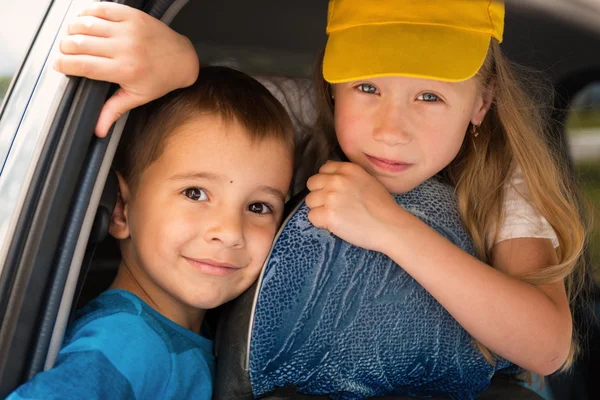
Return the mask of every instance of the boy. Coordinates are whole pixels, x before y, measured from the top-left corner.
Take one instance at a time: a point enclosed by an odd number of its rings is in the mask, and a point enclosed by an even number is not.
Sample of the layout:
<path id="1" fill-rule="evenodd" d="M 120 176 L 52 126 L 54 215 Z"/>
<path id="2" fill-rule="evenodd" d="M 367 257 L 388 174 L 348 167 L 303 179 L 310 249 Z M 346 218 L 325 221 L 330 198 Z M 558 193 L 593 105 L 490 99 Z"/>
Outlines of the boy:
<path id="1" fill-rule="evenodd" d="M 223 67 L 205 67 L 193 86 L 172 93 L 135 111 L 132 116 L 133 130 L 121 142 L 114 164 L 119 180 L 120 195 L 108 230 L 120 243 L 122 259 L 117 275 L 111 287 L 79 312 L 76 320 L 68 331 L 54 368 L 39 374 L 12 394 L 9 399 L 49 398 L 122 399 L 211 399 L 213 365 L 212 342 L 199 334 L 205 310 L 216 307 L 238 296 L 254 282 L 268 253 L 275 234 L 282 219 L 285 197 L 291 181 L 293 162 L 293 130 L 291 122 L 283 107 L 261 84 L 243 73 Z"/>

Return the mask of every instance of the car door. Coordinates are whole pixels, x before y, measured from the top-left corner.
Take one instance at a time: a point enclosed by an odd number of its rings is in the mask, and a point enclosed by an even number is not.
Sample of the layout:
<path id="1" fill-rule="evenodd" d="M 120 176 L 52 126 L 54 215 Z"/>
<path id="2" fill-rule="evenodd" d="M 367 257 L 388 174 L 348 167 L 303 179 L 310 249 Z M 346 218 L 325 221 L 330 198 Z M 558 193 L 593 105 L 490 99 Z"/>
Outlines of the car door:
<path id="1" fill-rule="evenodd" d="M 0 118 L 0 199 L 2 206 L 0 213 L 0 397 L 4 397 L 27 379 L 53 363 L 52 345 L 58 348 L 69 315 L 83 257 L 100 197 L 125 118 L 117 126 L 106 139 L 98 139 L 92 133 L 102 105 L 110 91 L 109 83 L 67 77 L 53 70 L 52 62 L 58 51 L 58 44 L 69 20 L 93 0 L 54 0 L 47 2 L 45 11 L 35 27 L 22 62 L 5 93 Z M 119 2 L 139 8 L 144 7 L 154 16 L 161 17 L 175 1 L 155 1 L 127 0 Z"/>

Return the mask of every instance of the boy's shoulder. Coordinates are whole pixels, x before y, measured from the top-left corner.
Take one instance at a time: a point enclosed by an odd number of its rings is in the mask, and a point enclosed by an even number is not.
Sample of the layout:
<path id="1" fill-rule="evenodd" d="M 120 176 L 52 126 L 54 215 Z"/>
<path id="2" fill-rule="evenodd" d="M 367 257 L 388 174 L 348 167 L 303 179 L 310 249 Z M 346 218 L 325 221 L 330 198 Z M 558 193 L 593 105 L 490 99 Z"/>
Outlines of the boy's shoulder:
<path id="1" fill-rule="evenodd" d="M 174 323 L 159 313 L 134 294 L 124 290 L 110 290 L 103 293 L 79 311 L 73 324 L 68 330 L 59 358 L 67 358 L 78 353 L 102 359 L 95 364 L 104 364 L 127 380 L 136 394 L 136 398 L 155 398 L 157 392 L 164 398 L 181 398 L 183 393 L 194 393 L 203 398 L 211 391 L 214 368 L 214 360 L 211 341 Z"/>
<path id="2" fill-rule="evenodd" d="M 147 339 L 153 339 L 151 327 L 144 321 L 147 312 L 144 308 L 141 300 L 134 295 L 122 290 L 109 290 L 101 294 L 75 313 L 75 320 L 68 326 L 62 347 L 67 347 L 70 343 L 79 339 L 83 336 L 89 340 L 93 340 L 94 336 L 103 337 L 112 337 L 111 343 L 118 342 L 122 339 L 127 340 L 130 335 L 137 335 L 144 331 L 148 334 Z"/>
<path id="3" fill-rule="evenodd" d="M 115 289 L 104 292 L 76 313 L 75 320 L 66 333 L 64 342 L 65 346 L 83 334 L 87 336 L 96 332 L 104 336 L 108 333 L 112 335 L 115 344 L 122 342 L 129 344 L 132 339 L 141 345 L 145 342 L 154 346 L 162 342 L 170 354 L 180 354 L 188 350 L 198 348 L 203 352 L 210 354 L 213 346 L 211 341 L 176 324 L 160 314 L 134 294 L 124 290 Z"/>
<path id="4" fill-rule="evenodd" d="M 53 369 L 38 374 L 9 398 L 17 400 L 39 398 L 58 399 L 71 398 L 108 399 L 119 398 L 156 399 L 172 399 L 187 398 L 190 393 L 195 398 L 208 399 L 212 390 L 212 377 L 214 369 L 212 353 L 212 342 L 177 325 L 155 311 L 134 294 L 120 290 L 111 290 L 102 294 L 76 313 L 76 319 L 69 328 Z"/>
<path id="5" fill-rule="evenodd" d="M 139 317 L 142 312 L 142 301 L 138 297 L 123 290 L 108 290 L 92 300 L 82 308 L 76 311 L 75 315 L 75 319 L 69 328 L 70 333 L 78 330 L 82 327 L 96 320 L 109 320 L 114 316 L 120 314 L 127 315 L 133 317 Z"/>

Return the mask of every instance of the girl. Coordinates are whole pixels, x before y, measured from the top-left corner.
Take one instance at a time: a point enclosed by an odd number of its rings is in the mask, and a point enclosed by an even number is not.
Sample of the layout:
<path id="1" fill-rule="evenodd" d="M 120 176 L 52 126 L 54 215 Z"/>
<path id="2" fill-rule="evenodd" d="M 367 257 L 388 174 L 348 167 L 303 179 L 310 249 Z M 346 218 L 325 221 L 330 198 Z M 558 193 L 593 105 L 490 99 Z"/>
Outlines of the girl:
<path id="1" fill-rule="evenodd" d="M 429 1 L 427 7 L 408 1 L 386 1 L 374 7 L 359 1 L 334 1 L 330 1 L 328 27 L 329 37 L 323 60 L 323 76 L 316 88 L 320 96 L 325 141 L 334 148 L 337 144 L 349 162 L 328 162 L 307 182 L 310 193 L 306 199 L 311 222 L 360 247 L 382 252 L 399 264 L 447 309 L 453 317 L 479 342 L 491 361 L 489 351 L 537 374 L 548 375 L 569 363 L 575 350 L 569 304 L 580 290 L 584 274 L 577 270 L 584 242 L 584 231 L 575 198 L 565 183 L 558 157 L 547 144 L 546 123 L 538 105 L 526 95 L 500 48 L 504 19 L 504 4 L 494 1 Z M 405 193 L 439 172 L 456 189 L 463 221 L 474 241 L 478 259 L 466 254 L 394 202 L 389 193 Z"/>
<path id="2" fill-rule="evenodd" d="M 491 361 L 491 352 L 533 372 L 546 375 L 570 364 L 576 347 L 570 310 L 584 279 L 579 262 L 584 242 L 584 231 L 575 196 L 569 188 L 558 158 L 544 136 L 546 122 L 535 102 L 526 95 L 500 48 L 504 23 L 504 6 L 496 1 L 430 0 L 426 4 L 405 0 L 391 0 L 372 3 L 359 0 L 330 1 L 327 44 L 323 62 L 324 79 L 319 84 L 321 119 L 326 135 L 314 138 L 340 149 L 349 162 L 327 162 L 308 182 L 309 220 L 355 245 L 385 253 L 402 267 L 439 301 L 479 344 Z M 62 55 L 57 61 L 57 69 L 67 74 L 117 82 L 122 88 L 104 107 L 96 131 L 102 137 L 122 112 L 195 80 L 198 66 L 193 48 L 187 40 L 147 16 L 129 8 L 109 3 L 96 3 L 68 27 L 70 35 L 61 42 Z M 463 221 L 474 241 L 478 258 L 466 254 L 395 203 L 389 194 L 407 192 L 437 173 L 456 188 Z M 160 37 L 159 45 L 135 33 Z"/>

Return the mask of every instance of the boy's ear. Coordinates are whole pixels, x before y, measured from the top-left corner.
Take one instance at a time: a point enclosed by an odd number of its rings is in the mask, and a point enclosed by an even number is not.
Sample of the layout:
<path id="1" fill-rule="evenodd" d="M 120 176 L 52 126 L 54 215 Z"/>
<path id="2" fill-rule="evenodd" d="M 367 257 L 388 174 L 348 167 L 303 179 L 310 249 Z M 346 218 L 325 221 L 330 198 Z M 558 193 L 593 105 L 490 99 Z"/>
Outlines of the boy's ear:
<path id="1" fill-rule="evenodd" d="M 123 177 L 117 172 L 116 174 L 118 179 L 119 187 L 117 198 L 117 202 L 111 217 L 109 228 L 109 233 L 116 239 L 121 240 L 129 238 L 130 234 L 128 220 L 128 208 L 130 197 L 129 189 Z"/>

